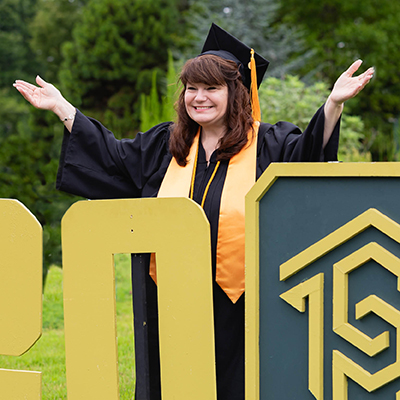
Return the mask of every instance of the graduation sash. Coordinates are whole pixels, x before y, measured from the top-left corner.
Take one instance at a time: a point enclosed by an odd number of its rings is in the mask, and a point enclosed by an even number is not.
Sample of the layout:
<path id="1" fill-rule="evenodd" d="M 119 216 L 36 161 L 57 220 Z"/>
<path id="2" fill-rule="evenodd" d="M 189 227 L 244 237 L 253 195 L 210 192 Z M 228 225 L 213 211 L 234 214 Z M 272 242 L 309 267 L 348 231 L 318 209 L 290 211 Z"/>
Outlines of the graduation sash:
<path id="1" fill-rule="evenodd" d="M 253 139 L 253 130 L 248 131 L 248 144 L 237 154 L 230 159 L 221 198 L 219 218 L 216 258 L 216 281 L 234 304 L 244 292 L 245 286 L 245 196 L 255 182 L 256 172 L 257 146 L 257 139 L 259 123 L 255 122 L 253 127 L 255 135 Z M 188 197 L 196 155 L 199 144 L 200 129 L 191 146 L 188 158 L 188 164 L 184 167 L 179 166 L 173 157 L 171 161 L 158 193 L 158 197 Z M 155 257 L 151 254 L 150 274 L 156 283 Z"/>

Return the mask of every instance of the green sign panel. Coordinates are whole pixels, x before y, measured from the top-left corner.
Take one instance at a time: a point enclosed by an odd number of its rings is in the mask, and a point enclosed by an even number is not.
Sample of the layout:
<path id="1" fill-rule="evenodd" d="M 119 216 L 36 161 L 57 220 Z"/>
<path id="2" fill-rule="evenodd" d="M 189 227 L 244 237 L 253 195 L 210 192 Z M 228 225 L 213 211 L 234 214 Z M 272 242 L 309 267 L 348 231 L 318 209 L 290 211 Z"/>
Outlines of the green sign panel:
<path id="1" fill-rule="evenodd" d="M 267 400 L 272 399 L 328 399 L 337 400 L 400 399 L 400 336 L 397 331 L 400 324 L 400 164 L 287 164 L 271 166 L 257 183 L 247 197 L 246 254 L 246 358 L 246 398 Z"/>

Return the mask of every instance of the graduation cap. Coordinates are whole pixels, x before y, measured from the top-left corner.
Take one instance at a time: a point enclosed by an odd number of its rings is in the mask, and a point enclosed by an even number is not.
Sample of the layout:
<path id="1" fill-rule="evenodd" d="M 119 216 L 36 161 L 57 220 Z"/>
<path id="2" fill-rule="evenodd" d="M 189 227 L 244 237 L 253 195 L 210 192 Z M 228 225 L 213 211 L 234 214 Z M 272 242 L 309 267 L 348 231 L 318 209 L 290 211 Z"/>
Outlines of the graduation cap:
<path id="1" fill-rule="evenodd" d="M 217 25 L 213 23 L 204 44 L 202 51 L 200 55 L 210 54 L 218 56 L 225 59 L 234 61 L 238 66 L 241 74 L 243 83 L 250 90 L 253 112 L 253 116 L 256 120 L 260 120 L 260 115 L 258 97 L 258 92 L 257 90 L 261 83 L 264 75 L 270 63 L 252 49 L 224 30 Z"/>

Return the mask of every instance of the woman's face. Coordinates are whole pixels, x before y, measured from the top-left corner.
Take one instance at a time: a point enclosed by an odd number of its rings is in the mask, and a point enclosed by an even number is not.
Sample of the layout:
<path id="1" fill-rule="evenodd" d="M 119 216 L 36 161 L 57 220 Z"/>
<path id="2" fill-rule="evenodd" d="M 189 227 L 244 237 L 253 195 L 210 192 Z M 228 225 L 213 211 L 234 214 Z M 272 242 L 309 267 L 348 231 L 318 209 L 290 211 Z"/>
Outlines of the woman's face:
<path id="1" fill-rule="evenodd" d="M 228 97 L 228 88 L 226 85 L 222 86 L 212 86 L 201 83 L 192 84 L 188 83 L 185 90 L 185 104 L 186 110 L 189 116 L 202 127 L 221 128 L 225 128 L 225 117 L 227 109 Z"/>

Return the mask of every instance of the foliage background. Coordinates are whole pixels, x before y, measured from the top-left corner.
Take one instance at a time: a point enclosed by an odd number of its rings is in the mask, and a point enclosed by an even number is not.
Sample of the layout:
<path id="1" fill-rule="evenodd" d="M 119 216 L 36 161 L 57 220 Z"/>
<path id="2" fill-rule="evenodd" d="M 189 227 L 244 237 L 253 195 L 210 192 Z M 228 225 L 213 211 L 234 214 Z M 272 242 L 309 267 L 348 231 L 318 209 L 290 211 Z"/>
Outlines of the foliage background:
<path id="1" fill-rule="evenodd" d="M 266 80 L 261 87 L 260 95 L 264 120 L 272 123 L 279 119 L 287 120 L 303 127 L 323 102 L 337 76 L 357 58 L 364 59 L 363 71 L 372 64 L 376 69 L 376 77 L 358 97 L 348 102 L 342 124 L 340 159 L 350 161 L 369 160 L 378 161 L 397 160 L 399 156 L 399 61 L 400 27 L 400 3 L 387 0 L 272 0 L 126 0 L 0 0 L 0 197 L 18 198 L 36 215 L 44 228 L 44 272 L 52 264 L 61 265 L 60 236 L 60 221 L 67 208 L 79 198 L 54 190 L 63 126 L 53 114 L 32 109 L 11 86 L 15 78 L 33 82 L 37 74 L 56 85 L 72 103 L 86 113 L 100 120 L 119 137 L 134 137 L 137 131 L 165 119 L 173 119 L 171 99 L 175 89 L 176 73 L 186 58 L 197 55 L 212 21 L 233 33 L 271 61 Z"/>

